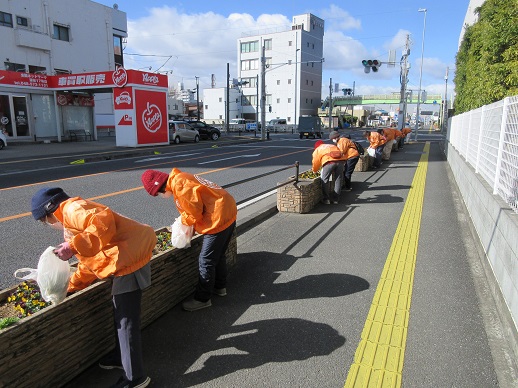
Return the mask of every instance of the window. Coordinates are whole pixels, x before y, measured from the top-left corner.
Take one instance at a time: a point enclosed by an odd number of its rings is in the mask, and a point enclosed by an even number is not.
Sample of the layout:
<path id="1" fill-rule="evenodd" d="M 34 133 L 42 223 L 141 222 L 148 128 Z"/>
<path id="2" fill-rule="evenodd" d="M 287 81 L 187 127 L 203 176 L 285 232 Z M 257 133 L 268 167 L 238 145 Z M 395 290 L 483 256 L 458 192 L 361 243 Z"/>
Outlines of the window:
<path id="1" fill-rule="evenodd" d="M 289 122 L 291 122 L 291 118 L 289 115 L 287 118 L 288 123 Z"/>
<path id="2" fill-rule="evenodd" d="M 16 22 L 18 26 L 21 26 L 28 27 L 28 19 L 24 17 L 17 16 L 16 18 Z"/>
<path id="3" fill-rule="evenodd" d="M 264 39 L 264 44 L 265 50 L 272 50 L 272 39 L 266 39 L 265 41 Z"/>
<path id="4" fill-rule="evenodd" d="M 289 41 L 288 44 L 288 46 L 292 46 L 292 41 Z"/>
<path id="5" fill-rule="evenodd" d="M 2 12 L 0 12 L 0 26 L 13 27 L 13 22 L 12 15 L 8 13 Z"/>
<path id="6" fill-rule="evenodd" d="M 277 85 L 280 85 L 280 80 L 277 80 Z"/>
<path id="7" fill-rule="evenodd" d="M 306 80 L 306 85 L 310 84 L 309 83 L 307 79 Z"/>
<path id="8" fill-rule="evenodd" d="M 309 48 L 310 47 L 310 43 L 308 41 L 307 43 L 307 47 Z"/>
<path id="9" fill-rule="evenodd" d="M 288 103 L 291 103 L 291 98 L 288 98 Z"/>
<path id="10" fill-rule="evenodd" d="M 288 79 L 288 84 L 291 84 L 291 79 Z"/>
<path id="11" fill-rule="evenodd" d="M 313 43 L 312 45 L 312 49 L 314 49 L 315 48 Z"/>
<path id="12" fill-rule="evenodd" d="M 29 73 L 42 74 L 46 74 L 46 69 L 45 67 L 29 65 Z"/>
<path id="13" fill-rule="evenodd" d="M 65 41 L 70 41 L 69 36 L 69 28 L 65 26 L 54 24 L 54 28 L 53 39 L 55 39 Z"/>
<path id="14" fill-rule="evenodd" d="M 209 109 L 208 105 L 205 105 L 205 110 L 208 110 Z"/>
<path id="15" fill-rule="evenodd" d="M 4 62 L 5 70 L 10 71 L 25 72 L 26 69 L 24 64 L 8 62 Z"/>
<path id="16" fill-rule="evenodd" d="M 62 69 L 55 68 L 54 71 L 54 72 L 56 75 L 65 74 L 71 74 L 71 71 Z"/>
<path id="17" fill-rule="evenodd" d="M 277 98 L 277 102 L 279 105 L 280 101 L 280 98 Z"/>
<path id="18" fill-rule="evenodd" d="M 256 52 L 258 51 L 259 47 L 259 43 L 258 41 L 254 41 L 252 42 L 242 42 L 241 45 L 241 53 Z"/>
<path id="19" fill-rule="evenodd" d="M 272 65 L 272 59 L 270 56 L 269 58 L 265 58 L 265 65 L 268 67 Z"/>
<path id="20" fill-rule="evenodd" d="M 248 95 L 247 97 L 250 104 L 250 105 L 255 106 L 257 105 L 257 96 L 255 95 Z"/>
<path id="21" fill-rule="evenodd" d="M 256 88 L 257 86 L 257 78 L 255 77 L 246 77 L 241 79 L 242 81 L 242 83 L 247 82 L 249 82 L 245 85 L 243 85 L 243 87 L 250 88 Z"/>
<path id="22" fill-rule="evenodd" d="M 222 102 L 222 97 L 220 97 L 219 100 L 219 102 Z"/>
<path id="23" fill-rule="evenodd" d="M 115 35 L 113 36 L 114 50 L 114 59 L 116 66 L 124 66 L 123 59 L 122 38 L 123 37 Z"/>
<path id="24" fill-rule="evenodd" d="M 258 65 L 259 62 L 258 59 L 252 59 L 250 60 L 242 60 L 241 63 L 241 70 L 256 70 L 259 68 Z"/>
<path id="25" fill-rule="evenodd" d="M 313 79 L 311 82 L 311 86 L 313 86 Z"/>

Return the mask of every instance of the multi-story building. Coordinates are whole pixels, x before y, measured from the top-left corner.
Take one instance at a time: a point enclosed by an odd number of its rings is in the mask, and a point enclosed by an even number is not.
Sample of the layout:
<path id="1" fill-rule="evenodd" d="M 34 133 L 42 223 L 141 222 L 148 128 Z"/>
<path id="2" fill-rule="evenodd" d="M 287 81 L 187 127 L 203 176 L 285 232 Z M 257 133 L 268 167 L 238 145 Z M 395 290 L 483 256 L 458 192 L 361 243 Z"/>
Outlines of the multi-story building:
<path id="1" fill-rule="evenodd" d="M 256 100 L 262 96 L 261 84 L 261 59 L 264 46 L 265 72 L 265 113 L 266 121 L 277 118 L 286 119 L 288 124 L 296 124 L 298 116 L 311 115 L 316 115 L 321 102 L 324 20 L 310 14 L 304 14 L 293 17 L 291 29 L 277 32 L 265 31 L 259 34 L 244 36 L 238 40 L 238 68 L 239 82 L 242 87 L 243 97 L 243 118 L 256 119 L 257 107 L 262 105 Z"/>
<path id="2" fill-rule="evenodd" d="M 299 116 L 316 115 L 321 102 L 324 20 L 310 14 L 294 16 L 291 29 L 280 31 L 265 31 L 260 34 L 247 34 L 238 40 L 237 45 L 238 78 L 229 83 L 228 119 L 241 118 L 260 121 L 260 105 L 262 76 L 261 59 L 264 46 L 265 74 L 264 80 L 265 86 L 265 117 L 267 122 L 272 119 L 287 119 L 287 124 L 296 125 Z M 226 88 L 204 89 L 204 120 L 224 121 L 226 114 Z"/>
<path id="3" fill-rule="evenodd" d="M 3 63 L 3 70 L 18 72 L 33 73 L 26 84 L 0 82 L 0 116 L 10 137 L 21 140 L 55 135 L 60 120 L 89 121 L 90 128 L 97 119 L 97 124 L 113 124 L 113 107 L 111 90 L 102 91 L 96 90 L 70 93 L 72 103 L 63 105 L 59 114 L 56 108 L 55 92 L 45 88 L 43 75 L 74 74 L 113 71 L 119 66 L 124 66 L 122 47 L 123 41 L 127 36 L 127 24 L 126 13 L 119 11 L 115 5 L 112 9 L 92 1 L 46 0 L 0 1 L 0 58 Z M 33 82 L 38 77 L 33 74 L 39 74 L 43 77 L 38 85 Z M 94 103 L 78 103 L 78 101 L 89 101 L 93 98 Z"/>

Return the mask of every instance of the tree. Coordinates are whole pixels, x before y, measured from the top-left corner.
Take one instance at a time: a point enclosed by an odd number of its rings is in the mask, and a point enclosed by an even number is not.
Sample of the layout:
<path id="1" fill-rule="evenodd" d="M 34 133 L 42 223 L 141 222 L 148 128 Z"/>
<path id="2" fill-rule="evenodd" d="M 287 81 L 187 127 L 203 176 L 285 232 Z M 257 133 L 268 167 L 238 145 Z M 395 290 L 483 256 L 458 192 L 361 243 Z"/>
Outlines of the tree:
<path id="1" fill-rule="evenodd" d="M 477 22 L 467 28 L 462 42 L 456 57 L 456 68 L 455 83 L 456 97 L 454 105 L 456 115 L 500 100 L 506 97 L 518 94 L 518 0 L 486 0 L 484 4 L 475 10 L 479 17 Z"/>

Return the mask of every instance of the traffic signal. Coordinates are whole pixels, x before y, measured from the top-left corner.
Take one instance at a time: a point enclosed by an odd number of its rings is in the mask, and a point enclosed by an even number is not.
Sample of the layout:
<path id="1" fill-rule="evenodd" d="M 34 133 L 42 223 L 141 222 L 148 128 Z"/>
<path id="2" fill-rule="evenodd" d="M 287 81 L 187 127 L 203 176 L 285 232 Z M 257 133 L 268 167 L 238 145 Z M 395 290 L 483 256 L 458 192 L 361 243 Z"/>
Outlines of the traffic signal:
<path id="1" fill-rule="evenodd" d="M 371 70 L 371 68 L 373 72 L 377 72 L 382 63 L 379 61 L 375 59 L 371 60 L 371 59 L 367 60 L 363 60 L 362 63 L 363 64 L 365 73 L 369 73 Z"/>
<path id="2" fill-rule="evenodd" d="M 352 95 L 353 91 L 353 90 L 349 88 L 346 88 L 342 89 L 342 90 L 345 96 L 346 95 Z"/>

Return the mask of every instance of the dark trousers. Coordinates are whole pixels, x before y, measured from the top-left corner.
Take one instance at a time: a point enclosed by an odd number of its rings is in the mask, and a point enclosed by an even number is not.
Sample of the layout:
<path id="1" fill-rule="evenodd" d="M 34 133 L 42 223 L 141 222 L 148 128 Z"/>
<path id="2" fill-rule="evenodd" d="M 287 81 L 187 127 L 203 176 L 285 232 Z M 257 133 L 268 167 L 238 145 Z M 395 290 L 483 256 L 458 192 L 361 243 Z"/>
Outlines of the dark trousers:
<path id="1" fill-rule="evenodd" d="M 351 180 L 355 167 L 358 162 L 359 158 L 359 156 L 357 157 L 351 158 L 347 160 L 345 165 L 344 172 L 344 180 L 345 184 L 344 185 L 346 189 L 351 189 Z"/>
<path id="2" fill-rule="evenodd" d="M 141 334 L 141 303 L 142 291 L 138 288 L 137 290 L 121 294 L 115 295 L 112 297 L 114 316 L 115 328 L 117 332 L 117 347 L 120 351 L 122 365 L 127 379 L 132 380 L 138 379 L 145 376 L 142 353 Z"/>
<path id="3" fill-rule="evenodd" d="M 220 289 L 226 287 L 227 267 L 225 254 L 231 239 L 236 224 L 235 222 L 224 230 L 216 234 L 204 234 L 201 251 L 199 257 L 199 279 L 194 296 L 195 300 L 205 302 L 211 299 L 213 288 Z"/>
<path id="4" fill-rule="evenodd" d="M 340 197 L 340 194 L 342 186 L 342 179 L 344 166 L 344 162 L 327 162 L 323 167 L 321 173 L 322 187 L 323 199 L 326 200 L 338 201 Z M 332 176 L 334 183 L 334 188 L 332 192 L 330 192 L 328 183 Z"/>
<path id="5" fill-rule="evenodd" d="M 404 145 L 404 143 L 405 137 L 403 136 L 404 137 L 400 137 L 398 143 L 398 148 L 402 149 Z"/>
<path id="6" fill-rule="evenodd" d="M 375 159 L 373 165 L 373 167 L 379 168 L 381 166 L 382 160 L 382 153 L 385 146 L 386 145 L 381 145 L 375 149 Z"/>

